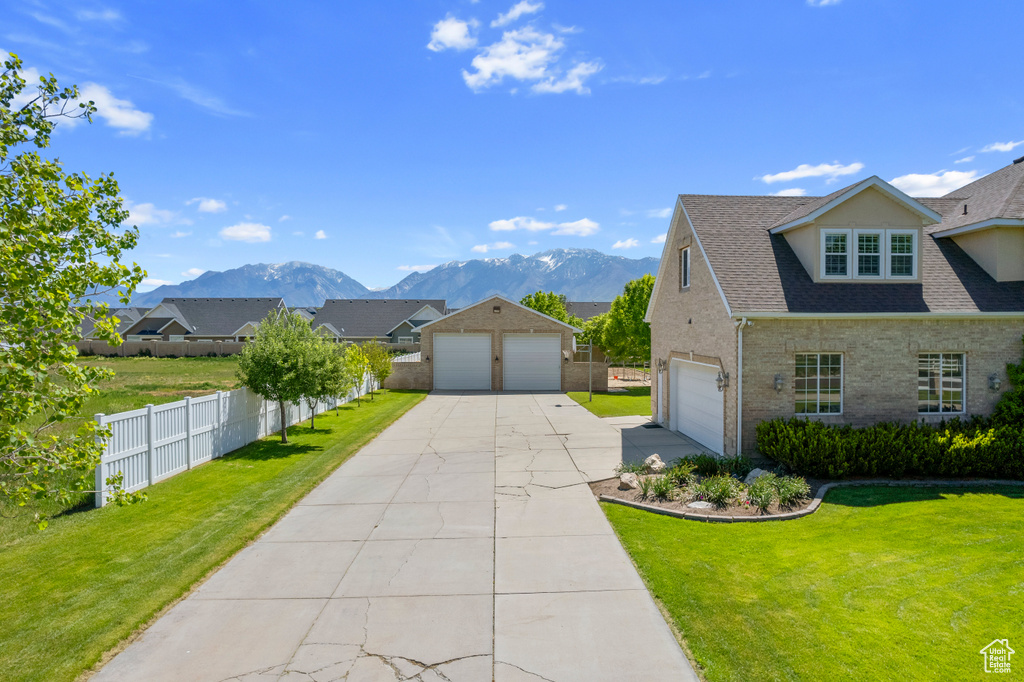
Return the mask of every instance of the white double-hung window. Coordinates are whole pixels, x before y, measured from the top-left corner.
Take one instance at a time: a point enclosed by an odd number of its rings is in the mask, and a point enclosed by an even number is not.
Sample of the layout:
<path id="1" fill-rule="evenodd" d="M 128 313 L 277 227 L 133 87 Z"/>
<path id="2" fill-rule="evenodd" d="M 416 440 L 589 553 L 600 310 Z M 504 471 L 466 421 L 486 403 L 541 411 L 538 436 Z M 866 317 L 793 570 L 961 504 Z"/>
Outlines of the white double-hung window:
<path id="1" fill-rule="evenodd" d="M 965 353 L 919 353 L 918 378 L 918 412 L 924 414 L 932 413 L 945 414 L 964 413 Z"/>
<path id="2" fill-rule="evenodd" d="M 821 259 L 820 270 L 822 279 L 917 279 L 918 233 L 912 229 L 840 229 L 826 228 L 821 230 Z"/>

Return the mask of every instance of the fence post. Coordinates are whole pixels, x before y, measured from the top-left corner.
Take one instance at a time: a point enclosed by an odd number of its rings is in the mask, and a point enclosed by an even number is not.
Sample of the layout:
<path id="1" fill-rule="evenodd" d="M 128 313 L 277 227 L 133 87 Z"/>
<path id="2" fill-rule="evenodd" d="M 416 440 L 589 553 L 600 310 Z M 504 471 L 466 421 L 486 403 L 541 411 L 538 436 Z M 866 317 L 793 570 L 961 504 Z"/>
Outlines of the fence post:
<path id="1" fill-rule="evenodd" d="M 146 404 L 147 414 L 147 478 L 149 487 L 153 485 L 155 480 L 154 468 L 155 452 L 154 442 L 155 430 L 155 417 L 153 404 Z"/>
<path id="2" fill-rule="evenodd" d="M 222 442 L 223 438 L 222 429 L 223 429 L 222 418 L 222 391 L 218 390 L 216 393 L 216 433 L 214 441 L 215 448 L 211 458 L 216 458 L 221 456 L 223 446 Z"/>
<path id="3" fill-rule="evenodd" d="M 95 471 L 95 486 L 94 505 L 98 508 L 104 506 L 105 502 L 105 494 L 104 485 L 105 487 L 104 467 L 102 458 L 106 451 L 107 447 L 105 442 L 101 451 L 100 461 L 97 464 Z M 97 413 L 94 417 L 99 427 L 103 428 L 105 415 L 102 413 Z M 102 440 L 98 437 L 97 440 Z"/>
<path id="4" fill-rule="evenodd" d="M 184 399 L 185 405 L 185 419 L 186 441 L 187 469 L 191 470 L 193 466 L 194 453 L 193 452 L 192 429 L 192 420 L 191 397 L 186 396 Z"/>

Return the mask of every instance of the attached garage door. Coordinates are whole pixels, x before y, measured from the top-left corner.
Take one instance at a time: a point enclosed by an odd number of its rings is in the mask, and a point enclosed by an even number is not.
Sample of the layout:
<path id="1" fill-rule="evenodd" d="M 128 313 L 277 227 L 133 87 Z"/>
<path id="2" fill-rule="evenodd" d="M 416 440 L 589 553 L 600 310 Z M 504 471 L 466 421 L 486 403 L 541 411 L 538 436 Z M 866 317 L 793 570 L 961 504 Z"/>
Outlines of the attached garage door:
<path id="1" fill-rule="evenodd" d="M 724 393 L 719 391 L 715 382 L 720 367 L 673 359 L 671 363 L 671 428 L 691 438 L 710 450 L 720 454 L 724 454 Z"/>
<path id="2" fill-rule="evenodd" d="M 537 391 L 561 391 L 561 334 L 505 334 L 503 338 L 504 351 L 503 386 L 504 390 Z"/>
<path id="3" fill-rule="evenodd" d="M 440 390 L 491 390 L 491 338 L 490 334 L 433 334 L 433 354 L 434 388 Z"/>

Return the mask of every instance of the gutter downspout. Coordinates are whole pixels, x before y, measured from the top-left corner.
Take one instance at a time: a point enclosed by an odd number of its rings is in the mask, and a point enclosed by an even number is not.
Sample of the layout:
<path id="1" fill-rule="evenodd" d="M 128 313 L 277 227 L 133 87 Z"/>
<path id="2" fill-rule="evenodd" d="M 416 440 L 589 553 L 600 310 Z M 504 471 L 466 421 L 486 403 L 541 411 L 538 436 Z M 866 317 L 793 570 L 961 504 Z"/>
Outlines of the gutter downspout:
<path id="1" fill-rule="evenodd" d="M 742 319 L 734 323 L 737 328 L 737 358 L 738 362 L 737 377 L 737 400 L 736 455 L 738 458 L 742 453 L 742 432 L 743 416 L 742 401 L 743 379 L 743 328 L 746 326 L 752 326 L 753 322 L 749 320 L 744 316 Z"/>

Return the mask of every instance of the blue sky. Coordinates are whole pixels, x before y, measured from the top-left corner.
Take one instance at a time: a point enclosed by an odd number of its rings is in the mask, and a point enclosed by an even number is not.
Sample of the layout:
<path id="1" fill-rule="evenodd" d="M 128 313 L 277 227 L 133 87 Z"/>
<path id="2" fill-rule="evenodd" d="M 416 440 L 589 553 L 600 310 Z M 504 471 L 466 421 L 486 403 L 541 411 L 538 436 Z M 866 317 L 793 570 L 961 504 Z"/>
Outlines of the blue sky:
<path id="1" fill-rule="evenodd" d="M 53 72 L 62 84 L 76 83 L 101 108 L 93 126 L 63 126 L 51 147 L 70 170 L 115 173 L 143 236 L 132 257 L 149 272 L 148 288 L 250 263 L 304 260 L 339 269 L 370 287 L 390 286 L 411 271 L 450 261 L 582 246 L 631 257 L 658 256 L 677 193 L 824 193 L 874 174 L 916 195 L 939 195 L 1024 156 L 1024 63 L 1018 47 L 1024 4 L 1004 1 L 798 0 L 609 2 L 442 0 L 391 2 L 78 2 L 2 2 L 0 49 L 16 53 L 37 73 Z"/>

